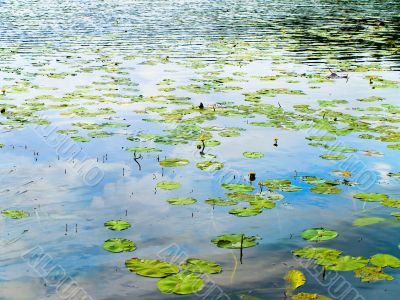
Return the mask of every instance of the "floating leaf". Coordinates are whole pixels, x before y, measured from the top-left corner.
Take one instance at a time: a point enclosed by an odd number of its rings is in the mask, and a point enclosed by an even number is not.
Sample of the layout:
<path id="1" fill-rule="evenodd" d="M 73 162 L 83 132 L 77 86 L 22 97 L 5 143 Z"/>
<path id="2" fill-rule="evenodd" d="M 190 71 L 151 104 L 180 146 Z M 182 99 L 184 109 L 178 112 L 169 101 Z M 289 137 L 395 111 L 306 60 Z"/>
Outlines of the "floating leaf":
<path id="1" fill-rule="evenodd" d="M 197 202 L 197 200 L 193 198 L 185 198 L 181 197 L 183 198 L 172 198 L 167 200 L 167 202 L 173 205 L 189 205 Z"/>
<path id="2" fill-rule="evenodd" d="M 385 280 L 394 280 L 394 277 L 381 271 L 381 267 L 375 266 L 366 266 L 364 267 L 354 271 L 357 278 L 360 278 L 361 282 L 373 282 Z"/>
<path id="3" fill-rule="evenodd" d="M 256 187 L 246 184 L 222 184 L 221 186 L 226 189 L 231 190 L 233 190 L 239 192 L 250 192 L 254 190 L 255 188 Z"/>
<path id="4" fill-rule="evenodd" d="M 242 235 L 243 237 L 243 243 L 242 247 L 245 248 L 256 246 L 258 243 L 256 242 L 257 238 L 258 237 L 252 236 L 247 236 L 240 234 L 225 234 L 227 235 L 222 235 L 217 237 L 210 242 L 215 243 L 218 247 L 222 248 L 239 249 L 241 248 Z"/>
<path id="5" fill-rule="evenodd" d="M 219 162 L 213 161 L 201 161 L 203 162 L 196 163 L 196 167 L 197 167 L 202 170 L 211 171 L 219 170 L 223 168 L 224 166 L 224 164 Z"/>
<path id="6" fill-rule="evenodd" d="M 105 222 L 104 225 L 107 228 L 111 230 L 122 231 L 120 230 L 125 230 L 131 227 L 131 225 L 128 221 L 120 220 L 112 220 Z"/>
<path id="7" fill-rule="evenodd" d="M 164 293 L 172 293 L 182 295 L 195 293 L 199 291 L 204 287 L 204 283 L 202 279 L 198 275 L 188 272 L 183 272 L 178 274 L 169 276 L 159 280 L 157 283 L 157 286 L 160 291 Z"/>
<path id="8" fill-rule="evenodd" d="M 135 243 L 127 239 L 121 238 L 114 238 L 106 240 L 103 244 L 103 248 L 108 251 L 116 253 L 123 252 L 130 252 L 135 251 L 136 247 Z"/>
<path id="9" fill-rule="evenodd" d="M 288 294 L 290 295 L 293 291 L 299 287 L 304 285 L 306 281 L 306 277 L 305 276 L 301 271 L 297 270 L 291 270 L 287 272 L 284 278 L 286 283 L 286 294 Z"/>
<path id="10" fill-rule="evenodd" d="M 185 159 L 173 158 L 169 158 L 167 159 L 162 160 L 158 163 L 163 167 L 173 167 L 184 166 L 190 163 L 189 162 L 189 161 Z"/>
<path id="11" fill-rule="evenodd" d="M 396 219 L 400 221 L 400 212 L 394 212 L 390 214 L 392 215 L 391 216 L 395 217 Z"/>
<path id="12" fill-rule="evenodd" d="M 372 150 L 365 150 L 364 152 L 363 150 L 363 155 L 368 156 L 381 156 L 385 155 L 381 152 Z"/>
<path id="13" fill-rule="evenodd" d="M 125 265 L 130 271 L 142 276 L 160 278 L 165 277 L 169 275 L 178 273 L 179 269 L 176 265 L 166 262 L 159 260 L 149 260 L 136 258 L 132 258 L 125 261 Z"/>
<path id="14" fill-rule="evenodd" d="M 358 193 L 352 196 L 355 198 L 363 201 L 372 202 L 378 202 L 388 199 L 388 195 L 384 194 L 374 193 Z"/>
<path id="15" fill-rule="evenodd" d="M 205 146 L 208 147 L 215 147 L 220 145 L 221 143 L 220 141 L 216 140 L 208 140 L 206 141 L 205 142 Z M 202 143 L 197 143 L 197 146 L 202 146 Z"/>
<path id="16" fill-rule="evenodd" d="M 347 157 L 343 155 L 327 154 L 323 154 L 325 155 L 320 155 L 321 158 L 327 160 L 342 160 L 346 158 Z"/>
<path id="17" fill-rule="evenodd" d="M 311 188 L 310 191 L 314 193 L 325 194 L 337 194 L 342 192 L 342 190 L 341 189 L 331 185 L 327 184 L 320 184 L 315 187 Z"/>
<path id="18" fill-rule="evenodd" d="M 332 141 L 336 140 L 336 137 L 335 136 L 331 136 L 326 135 L 322 136 L 309 136 L 305 138 L 311 141 Z"/>
<path id="19" fill-rule="evenodd" d="M 381 203 L 385 206 L 396 208 L 400 208 L 400 200 L 396 199 L 387 199 L 385 200 Z"/>
<path id="20" fill-rule="evenodd" d="M 343 252 L 335 249 L 318 247 L 316 248 L 312 247 L 308 247 L 306 248 L 301 248 L 293 251 L 293 254 L 300 257 L 311 259 L 325 259 L 323 258 L 331 259 L 335 259 L 341 255 L 342 253 Z"/>
<path id="21" fill-rule="evenodd" d="M 220 131 L 219 134 L 220 136 L 225 137 L 235 137 L 240 136 L 240 132 L 236 130 L 235 130 L 225 129 L 227 130 Z"/>
<path id="22" fill-rule="evenodd" d="M 292 296 L 292 300 L 332 300 L 331 298 L 321 295 L 314 293 L 308 293 L 302 292 Z"/>
<path id="23" fill-rule="evenodd" d="M 244 201 L 261 200 L 265 200 L 263 199 L 265 198 L 258 194 L 249 194 L 242 192 L 234 192 L 230 193 L 226 193 L 225 195 L 232 199 L 240 201 Z"/>
<path id="24" fill-rule="evenodd" d="M 329 265 L 325 265 L 328 270 L 343 271 L 351 271 L 359 269 L 366 266 L 370 260 L 364 257 L 340 256 L 336 259 L 332 261 Z"/>
<path id="25" fill-rule="evenodd" d="M 276 205 L 273 201 L 269 200 L 252 200 L 248 203 L 253 206 L 257 208 L 262 208 L 271 209 L 275 207 Z"/>
<path id="26" fill-rule="evenodd" d="M 397 257 L 387 254 L 377 254 L 373 256 L 372 256 L 370 260 L 371 263 L 376 266 L 381 267 L 386 267 L 399 268 L 400 266 L 400 259 L 397 258 Z"/>
<path id="27" fill-rule="evenodd" d="M 264 157 L 264 154 L 260 152 L 243 152 L 243 156 L 247 158 L 250 158 L 255 159 Z"/>
<path id="28" fill-rule="evenodd" d="M 16 219 L 20 219 L 25 218 L 29 216 L 29 213 L 25 211 L 21 210 L 5 210 L 1 212 L 2 215 L 9 218 Z"/>
<path id="29" fill-rule="evenodd" d="M 157 148 L 149 147 L 132 147 L 125 149 L 129 152 L 136 153 L 148 153 L 161 152 L 162 150 Z"/>
<path id="30" fill-rule="evenodd" d="M 358 151 L 358 149 L 345 146 L 335 146 L 325 145 L 324 148 L 328 150 L 333 151 L 345 153 L 353 153 Z"/>
<path id="31" fill-rule="evenodd" d="M 262 211 L 262 209 L 257 207 L 243 207 L 241 208 L 234 208 L 229 211 L 229 213 L 240 217 L 245 217 L 254 216 L 260 214 Z"/>
<path id="32" fill-rule="evenodd" d="M 273 190 L 281 190 L 286 189 L 286 191 L 290 191 L 287 189 L 290 189 L 291 185 L 291 181 L 286 179 L 271 179 L 267 180 L 259 181 L 258 185 L 259 184 L 261 186 L 265 186 L 270 189 Z"/>
<path id="33" fill-rule="evenodd" d="M 303 231 L 302 236 L 304 239 L 312 241 L 320 241 L 329 240 L 334 238 L 338 236 L 338 233 L 335 231 L 323 228 L 313 228 Z"/>
<path id="34" fill-rule="evenodd" d="M 72 136 L 71 139 L 78 142 L 89 142 L 90 140 L 90 139 L 85 137 L 79 136 Z"/>
<path id="35" fill-rule="evenodd" d="M 367 226 L 370 225 L 377 224 L 381 223 L 385 221 L 385 219 L 380 217 L 365 217 L 363 218 L 359 218 L 353 221 L 353 225 L 359 227 Z"/>
<path id="36" fill-rule="evenodd" d="M 327 184 L 327 180 L 314 176 L 301 176 L 301 180 L 309 184 L 314 185 Z M 332 185 L 337 185 L 335 184 L 329 184 Z M 338 182 L 337 184 L 339 184 Z"/>
<path id="37" fill-rule="evenodd" d="M 194 258 L 188 258 L 188 259 L 180 264 L 181 267 L 186 270 L 192 272 L 197 273 L 210 274 L 214 274 L 219 273 L 223 270 L 222 269 L 219 265 L 211 261 L 202 259 Z"/>
<path id="38" fill-rule="evenodd" d="M 157 187 L 159 188 L 168 190 L 177 189 L 181 187 L 181 184 L 179 182 L 167 181 L 162 181 L 157 183 Z"/>
<path id="39" fill-rule="evenodd" d="M 211 205 L 224 206 L 229 206 L 238 204 L 238 202 L 234 200 L 228 200 L 221 198 L 209 198 L 205 200 L 206 203 Z"/>
<path id="40" fill-rule="evenodd" d="M 296 192 L 302 190 L 302 188 L 297 186 L 291 185 L 287 186 L 283 186 L 279 189 L 282 191 L 285 192 Z"/>

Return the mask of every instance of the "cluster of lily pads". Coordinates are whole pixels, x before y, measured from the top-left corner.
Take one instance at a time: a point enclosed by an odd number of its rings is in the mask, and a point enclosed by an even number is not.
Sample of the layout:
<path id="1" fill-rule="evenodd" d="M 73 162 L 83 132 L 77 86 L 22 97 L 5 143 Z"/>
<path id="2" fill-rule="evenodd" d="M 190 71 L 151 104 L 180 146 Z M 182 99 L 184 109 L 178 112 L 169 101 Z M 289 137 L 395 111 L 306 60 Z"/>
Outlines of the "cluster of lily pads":
<path id="1" fill-rule="evenodd" d="M 214 274 L 222 272 L 222 268 L 217 264 L 211 261 L 197 258 L 189 258 L 184 261 L 178 266 L 172 263 L 160 260 L 142 259 L 136 257 L 126 260 L 125 265 L 127 269 L 136 274 L 142 276 L 154 278 L 162 278 L 157 282 L 157 286 L 160 291 L 164 293 L 172 293 L 180 295 L 198 293 L 204 286 L 204 280 L 200 277 L 204 274 Z"/>
<path id="2" fill-rule="evenodd" d="M 343 256 L 342 251 L 330 248 L 318 247 L 307 247 L 294 250 L 293 254 L 298 257 L 309 259 L 313 259 L 316 264 L 321 266 L 324 270 L 341 271 L 354 271 L 356 277 L 360 278 L 361 282 L 371 282 L 383 280 L 394 280 L 394 277 L 383 272 L 382 268 L 387 267 L 396 268 L 400 268 L 400 259 L 392 255 L 379 253 L 368 258 L 360 256 Z M 330 240 L 335 238 L 339 235 L 336 231 L 324 228 L 311 228 L 303 231 L 302 236 L 305 240 L 317 242 Z"/>
<path id="3" fill-rule="evenodd" d="M 353 198 L 366 202 L 371 202 L 378 203 L 386 207 L 400 209 L 400 199 L 396 199 L 390 198 L 387 194 L 379 193 L 357 193 L 353 195 Z M 353 224 L 356 226 L 365 226 L 373 224 L 377 224 L 385 221 L 387 219 L 380 217 L 364 217 L 355 220 Z M 400 220 L 400 212 L 392 212 L 391 215 L 398 220 Z"/>
<path id="4" fill-rule="evenodd" d="M 363 282 L 372 282 L 384 280 L 394 280 L 394 277 L 383 272 L 382 268 L 388 267 L 393 268 L 400 268 L 400 259 L 394 256 L 387 254 L 376 254 L 368 258 L 360 256 L 354 256 L 342 255 L 342 251 L 330 248 L 317 247 L 319 248 L 312 247 L 307 248 L 294 249 L 293 254 L 299 257 L 309 259 L 313 259 L 315 264 L 320 265 L 324 270 L 341 271 L 353 271 L 356 277 L 360 279 Z"/>
<path id="5" fill-rule="evenodd" d="M 158 288 L 162 293 L 186 294 L 191 294 L 200 291 L 204 286 L 204 282 L 199 274 L 214 274 L 222 272 L 221 266 L 211 261 L 197 258 L 188 258 L 178 266 L 172 263 L 156 259 L 142 259 L 134 257 L 125 261 L 125 267 L 135 274 L 142 276 L 156 278 L 161 278 L 157 283 Z M 133 252 L 136 248 L 136 244 L 130 240 L 121 238 L 112 238 L 107 240 L 103 244 L 103 248 L 108 251 L 115 253 L 124 252 Z M 122 220 L 109 220 L 103 224 L 107 228 L 114 231 L 120 231 L 128 229 L 132 226 L 128 221 Z"/>

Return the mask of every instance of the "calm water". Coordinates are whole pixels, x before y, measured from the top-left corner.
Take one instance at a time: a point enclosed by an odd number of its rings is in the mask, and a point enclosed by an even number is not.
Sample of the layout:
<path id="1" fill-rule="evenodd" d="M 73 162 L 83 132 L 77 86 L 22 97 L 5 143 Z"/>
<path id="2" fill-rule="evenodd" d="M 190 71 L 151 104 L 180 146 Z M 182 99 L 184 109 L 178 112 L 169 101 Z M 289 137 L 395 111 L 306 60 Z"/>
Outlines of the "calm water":
<path id="1" fill-rule="evenodd" d="M 393 1 L 275 1 L 0 1 L 0 89 L 6 90 L 0 97 L 0 107 L 6 110 L 0 118 L 0 210 L 15 209 L 29 211 L 30 217 L 16 220 L 0 216 L 0 299 L 172 299 L 178 296 L 159 293 L 156 280 L 136 275 L 125 268 L 124 261 L 132 257 L 166 260 L 179 263 L 187 257 L 197 257 L 215 261 L 222 266 L 224 272 L 205 277 L 206 286 L 199 295 L 178 297 L 183 299 L 217 299 L 219 290 L 225 299 L 283 299 L 285 273 L 292 268 L 303 270 L 308 282 L 297 291 L 318 293 L 337 299 L 398 299 L 400 272 L 394 268 L 384 268 L 395 280 L 364 284 L 350 272 L 328 272 L 325 282 L 311 272 L 314 265 L 301 265 L 290 251 L 309 245 L 339 249 L 347 255 L 369 257 L 380 252 L 400 257 L 399 221 L 390 215 L 395 209 L 376 202 L 363 202 L 352 197 L 357 192 L 384 193 L 395 199 L 400 197 L 399 180 L 386 174 L 400 172 L 399 151 L 386 146 L 400 141 L 399 137 L 389 143 L 376 139 L 359 138 L 360 133 L 378 137 L 399 132 L 400 50 L 400 2 Z M 285 197 L 272 208 L 252 217 L 238 217 L 228 213 L 230 206 L 210 206 L 203 201 L 212 197 L 226 197 L 222 183 L 248 183 L 248 172 L 256 172 L 257 180 L 288 179 L 303 189 L 296 192 L 279 192 Z M 171 144 L 143 135 L 150 134 L 166 135 L 183 125 L 194 126 L 196 132 L 209 132 L 221 145 L 206 148 L 207 155 L 224 164 L 224 168 L 211 172 L 198 169 L 196 163 L 211 159 L 202 157 L 196 147 L 198 136 L 190 135 Z M 300 176 L 311 175 L 329 179 L 339 179 L 330 173 L 338 168 L 353 172 L 348 180 L 360 183 L 355 186 L 340 185 L 340 194 L 314 194 Z M 243 263 L 239 262 L 239 250 L 219 248 L 210 241 L 220 234 L 241 233 L 260 237 L 258 246 L 244 249 Z M 323 143 L 356 148 L 355 153 L 340 153 L 309 145 L 308 136 L 326 135 L 327 122 L 337 129 L 352 128 L 344 135 L 329 128 L 336 141 Z M 338 238 L 316 244 L 301 238 L 302 231 L 312 227 L 325 227 L 339 232 Z M 110 253 L 102 248 L 103 241 L 115 237 L 131 239 L 138 247 L 134 252 Z M 62 277 L 74 282 L 92 298 L 79 298 L 68 291 L 56 289 Z M 343 298 L 328 281 L 337 275 L 356 292 Z M 104 221 L 123 218 L 133 225 L 124 231 L 110 231 L 103 226 Z M 162 168 L 157 160 L 174 157 L 190 160 L 186 167 Z M 145 153 L 135 162 L 133 153 L 125 150 L 131 147 L 156 147 L 163 152 Z M 363 227 L 352 226 L 355 218 L 384 217 L 384 222 Z M 243 94 L 256 92 L 263 89 L 275 90 L 275 95 L 260 96 L 259 102 L 246 101 Z M 166 200 L 173 197 L 194 197 L 198 203 L 185 206 L 168 204 Z M 157 183 L 164 180 L 180 181 L 181 188 L 169 191 L 156 188 Z M 347 155 L 347 160 L 323 160 L 319 156 L 326 153 Z M 222 128 L 240 128 L 239 136 L 225 137 L 220 134 Z M 31 267 L 35 262 L 33 253 L 47 257 L 48 265 Z M 244 158 L 244 151 L 262 152 L 264 157 L 257 159 Z M 119 126 L 97 126 L 87 129 L 87 124 L 107 123 L 123 123 Z M 330 70 L 350 77 L 329 80 Z M 320 100 L 339 100 L 347 102 L 325 106 Z M 358 101 L 372 96 L 381 97 L 376 102 Z M 205 104 L 205 113 L 195 109 L 201 102 Z M 264 126 L 254 126 L 256 122 L 271 122 Z M 246 207 L 248 203 L 241 201 L 236 207 Z M 279 138 L 278 147 L 273 146 L 274 138 Z"/>

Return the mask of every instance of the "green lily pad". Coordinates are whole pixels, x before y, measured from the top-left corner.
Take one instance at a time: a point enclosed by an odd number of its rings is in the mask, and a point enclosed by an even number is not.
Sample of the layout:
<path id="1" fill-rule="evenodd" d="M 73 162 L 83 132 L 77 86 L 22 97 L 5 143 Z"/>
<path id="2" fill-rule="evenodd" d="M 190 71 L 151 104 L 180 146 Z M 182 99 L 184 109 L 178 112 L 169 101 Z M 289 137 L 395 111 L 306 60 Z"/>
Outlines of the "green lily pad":
<path id="1" fill-rule="evenodd" d="M 203 162 L 196 163 L 196 167 L 202 170 L 211 171 L 219 170 L 223 168 L 224 166 L 224 164 L 219 162 L 213 161 L 201 161 Z"/>
<path id="2" fill-rule="evenodd" d="M 159 280 L 157 284 L 158 289 L 163 293 L 172 293 L 182 295 L 191 294 L 195 293 L 199 291 L 204 287 L 204 283 L 202 279 L 198 275 L 188 272 L 183 272 L 178 274 L 172 275 Z"/>
<path id="3" fill-rule="evenodd" d="M 205 200 L 206 203 L 211 205 L 222 206 L 229 206 L 238 204 L 238 202 L 234 200 L 229 200 L 221 198 L 209 198 Z"/>
<path id="4" fill-rule="evenodd" d="M 147 153 L 162 152 L 162 150 L 157 148 L 149 147 L 132 147 L 125 149 L 129 152 L 136 153 Z"/>
<path id="5" fill-rule="evenodd" d="M 385 280 L 394 280 L 394 277 L 381 271 L 381 267 L 375 266 L 366 266 L 364 267 L 354 271 L 357 278 L 360 278 L 361 282 L 375 282 Z"/>
<path id="6" fill-rule="evenodd" d="M 331 136 L 326 135 L 322 136 L 310 136 L 306 137 L 307 140 L 314 141 L 332 141 L 336 140 L 336 137 L 335 136 Z"/>
<path id="7" fill-rule="evenodd" d="M 357 101 L 366 102 L 371 102 L 380 101 L 384 100 L 384 98 L 379 96 L 372 96 L 365 98 L 361 98 L 357 99 Z"/>
<path id="8" fill-rule="evenodd" d="M 367 226 L 369 225 L 378 224 L 384 222 L 385 220 L 384 218 L 376 217 L 366 217 L 362 218 L 359 218 L 353 221 L 353 225 L 359 227 Z"/>
<path id="9" fill-rule="evenodd" d="M 338 236 L 338 233 L 335 231 L 323 228 L 311 228 L 304 231 L 303 230 L 302 237 L 305 239 L 311 241 L 320 241 L 329 240 L 334 238 Z"/>
<path id="10" fill-rule="evenodd" d="M 256 242 L 257 238 L 258 237 L 252 236 L 247 236 L 240 234 L 228 234 L 224 235 L 218 236 L 216 238 L 211 241 L 213 243 L 219 247 L 222 248 L 236 249 L 240 249 L 242 244 L 242 248 L 246 248 L 255 246 L 259 243 Z M 242 235 L 243 237 L 243 244 L 241 243 L 242 239 Z"/>
<path id="11" fill-rule="evenodd" d="M 243 207 L 241 208 L 234 208 L 229 211 L 229 213 L 240 217 L 245 217 L 254 216 L 260 214 L 262 211 L 262 209 L 257 207 Z"/>
<path id="12" fill-rule="evenodd" d="M 157 187 L 162 189 L 169 190 L 177 189 L 181 187 L 181 184 L 179 182 L 167 181 L 162 181 L 157 183 Z"/>
<path id="13" fill-rule="evenodd" d="M 384 194 L 374 193 L 358 193 L 352 196 L 355 198 L 363 201 L 370 202 L 379 202 L 388 199 L 388 195 Z"/>
<path id="14" fill-rule="evenodd" d="M 346 158 L 347 157 L 343 155 L 327 154 L 323 154 L 325 155 L 320 155 L 321 158 L 327 160 L 342 160 Z"/>
<path id="15" fill-rule="evenodd" d="M 245 151 L 247 152 L 243 152 L 243 156 L 247 158 L 257 159 L 260 158 L 264 157 L 264 154 L 260 152 L 251 152 Z"/>
<path id="16" fill-rule="evenodd" d="M 111 230 L 122 231 L 120 230 L 125 230 L 131 227 L 131 225 L 128 221 L 120 220 L 112 220 L 105 222 L 104 225 L 107 228 Z"/>
<path id="17" fill-rule="evenodd" d="M 104 138 L 112 136 L 113 134 L 108 132 L 102 131 L 95 131 L 97 132 L 92 132 L 88 134 L 89 137 L 94 138 Z"/>
<path id="18" fill-rule="evenodd" d="M 308 175 L 306 176 L 301 176 L 301 180 L 309 184 L 314 185 L 325 184 L 326 182 L 326 180 L 325 179 L 314 176 L 310 176 Z"/>
<path id="19" fill-rule="evenodd" d="M 226 189 L 235 191 L 240 192 L 250 192 L 254 190 L 255 188 L 254 186 L 246 184 L 222 184 L 221 186 Z"/>
<path id="20" fill-rule="evenodd" d="M 261 186 L 265 186 L 270 189 L 273 190 L 281 190 L 286 189 L 286 191 L 290 191 L 291 183 L 291 181 L 286 179 L 271 179 L 267 180 L 259 181 L 258 185 L 259 184 Z"/>
<path id="21" fill-rule="evenodd" d="M 390 216 L 392 216 L 398 220 L 400 221 L 400 212 L 394 212 L 390 214 L 392 215 Z"/>
<path id="22" fill-rule="evenodd" d="M 264 197 L 263 197 L 258 194 L 250 194 L 243 192 L 233 192 L 229 193 L 226 193 L 225 195 L 230 198 L 239 201 L 246 201 L 248 202 L 254 200 L 264 200 Z"/>
<path id="23" fill-rule="evenodd" d="M 345 153 L 353 153 L 358 151 L 358 149 L 350 147 L 344 146 L 332 146 L 326 145 L 324 148 L 328 150 L 333 151 Z"/>
<path id="24" fill-rule="evenodd" d="M 364 267 L 368 264 L 369 260 L 368 258 L 362 257 L 343 256 L 339 256 L 337 259 L 333 260 L 331 264 L 330 264 L 325 267 L 329 270 L 342 271 L 353 271 Z"/>
<path id="25" fill-rule="evenodd" d="M 136 247 L 135 243 L 130 240 L 122 238 L 114 238 L 106 240 L 103 244 L 103 248 L 108 251 L 116 253 L 123 252 L 130 252 L 135 251 Z"/>
<path id="26" fill-rule="evenodd" d="M 314 293 L 310 293 L 302 292 L 295 295 L 293 295 L 291 299 L 294 300 L 331 300 L 333 299 L 322 295 L 321 295 Z"/>
<path id="27" fill-rule="evenodd" d="M 180 264 L 181 267 L 186 270 L 192 272 L 196 273 L 209 274 L 213 274 L 220 273 L 222 270 L 221 266 L 217 264 L 214 262 L 207 260 L 195 258 L 188 258 L 188 259 Z"/>
<path id="28" fill-rule="evenodd" d="M 314 193 L 325 194 L 338 194 L 342 192 L 342 190 L 341 189 L 331 185 L 327 184 L 320 184 L 315 187 L 311 188 L 310 191 Z"/>
<path id="29" fill-rule="evenodd" d="M 391 144 L 386 147 L 390 149 L 400 150 L 400 144 Z"/>
<path id="30" fill-rule="evenodd" d="M 173 167 L 184 166 L 190 163 L 189 162 L 189 161 L 185 159 L 173 158 L 169 158 L 167 159 L 162 160 L 158 163 L 163 167 Z"/>
<path id="31" fill-rule="evenodd" d="M 90 140 L 90 139 L 85 137 L 79 136 L 72 136 L 71 139 L 78 142 L 89 142 Z"/>
<path id="32" fill-rule="evenodd" d="M 185 198 L 181 197 L 183 198 L 172 198 L 167 200 L 167 202 L 173 205 L 189 205 L 197 202 L 197 200 L 193 198 Z"/>
<path id="33" fill-rule="evenodd" d="M 342 251 L 330 248 L 316 247 L 317 248 L 312 247 L 309 247 L 305 248 L 301 248 L 293 251 L 292 253 L 297 256 L 300 257 L 311 259 L 335 259 L 341 255 Z"/>
<path id="34" fill-rule="evenodd" d="M 142 276 L 149 277 L 160 278 L 175 274 L 179 272 L 179 268 L 175 265 L 170 263 L 159 260 L 151 260 L 135 258 L 132 258 L 125 261 L 125 266 L 132 272 Z"/>
<path id="35" fill-rule="evenodd" d="M 282 191 L 285 192 L 296 192 L 302 190 L 302 188 L 297 186 L 291 185 L 287 186 L 283 186 L 279 189 Z"/>
<path id="36" fill-rule="evenodd" d="M 2 215 L 9 218 L 16 219 L 20 219 L 24 218 L 29 217 L 29 213 L 25 211 L 21 210 L 5 210 L 1 212 Z"/>
<path id="37" fill-rule="evenodd" d="M 395 208 L 400 208 L 400 200 L 398 199 L 387 199 L 382 202 L 382 205 Z"/>
<path id="38" fill-rule="evenodd" d="M 215 147 L 220 145 L 221 143 L 220 141 L 216 140 L 208 140 L 206 141 L 205 142 L 205 146 L 208 147 Z M 199 146 L 202 146 L 202 143 L 198 143 L 195 145 Z"/>
<path id="39" fill-rule="evenodd" d="M 271 209 L 275 207 L 276 206 L 275 202 L 274 202 L 270 200 L 252 200 L 248 203 L 253 206 L 257 208 L 262 208 Z"/>
<path id="40" fill-rule="evenodd" d="M 235 137 L 240 136 L 240 132 L 236 130 L 226 129 L 224 130 L 219 132 L 219 135 L 223 137 Z"/>
<path id="41" fill-rule="evenodd" d="M 372 256 L 370 260 L 371 264 L 372 264 L 379 267 L 386 267 L 399 268 L 400 266 L 400 259 L 394 256 L 387 254 L 377 254 L 373 256 Z"/>

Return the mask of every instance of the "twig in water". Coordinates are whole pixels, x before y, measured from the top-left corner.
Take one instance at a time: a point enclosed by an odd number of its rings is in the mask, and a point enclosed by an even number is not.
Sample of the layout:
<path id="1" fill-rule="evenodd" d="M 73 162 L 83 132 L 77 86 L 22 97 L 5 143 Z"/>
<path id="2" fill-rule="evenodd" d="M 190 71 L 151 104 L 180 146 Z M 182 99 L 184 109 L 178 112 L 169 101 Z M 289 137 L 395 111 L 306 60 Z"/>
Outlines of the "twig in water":
<path id="1" fill-rule="evenodd" d="M 138 156 L 137 157 L 136 152 L 134 152 L 134 161 L 138 164 L 139 170 L 140 172 L 141 170 L 141 166 L 139 162 L 138 163 L 138 159 L 143 159 L 142 155 L 141 154 Z"/>
<path id="2" fill-rule="evenodd" d="M 241 239 L 240 254 L 240 262 L 242 265 L 243 251 L 243 244 L 244 234 L 242 234 Z"/>

